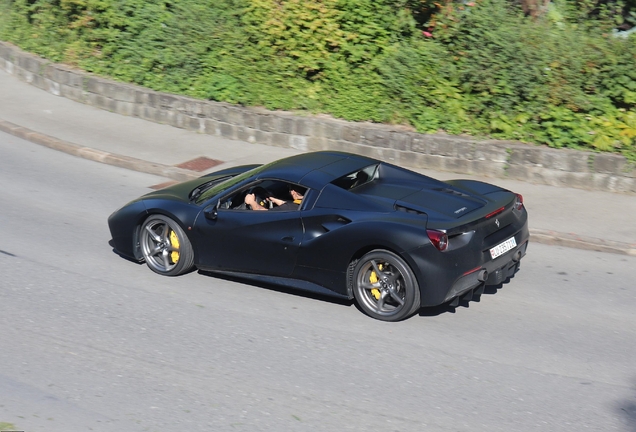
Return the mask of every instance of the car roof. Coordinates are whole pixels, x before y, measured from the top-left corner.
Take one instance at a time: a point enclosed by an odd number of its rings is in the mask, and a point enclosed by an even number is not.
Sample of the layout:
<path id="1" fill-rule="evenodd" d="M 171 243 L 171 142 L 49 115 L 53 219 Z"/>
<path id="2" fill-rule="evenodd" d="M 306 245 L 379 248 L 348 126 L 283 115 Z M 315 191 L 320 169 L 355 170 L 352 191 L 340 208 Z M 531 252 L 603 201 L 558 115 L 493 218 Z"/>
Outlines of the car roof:
<path id="1" fill-rule="evenodd" d="M 258 178 L 272 178 L 284 180 L 316 189 L 321 189 L 327 184 L 338 178 L 370 165 L 380 163 L 377 160 L 358 155 L 342 152 L 323 151 L 303 154 L 279 160 L 272 163 L 258 174 Z"/>

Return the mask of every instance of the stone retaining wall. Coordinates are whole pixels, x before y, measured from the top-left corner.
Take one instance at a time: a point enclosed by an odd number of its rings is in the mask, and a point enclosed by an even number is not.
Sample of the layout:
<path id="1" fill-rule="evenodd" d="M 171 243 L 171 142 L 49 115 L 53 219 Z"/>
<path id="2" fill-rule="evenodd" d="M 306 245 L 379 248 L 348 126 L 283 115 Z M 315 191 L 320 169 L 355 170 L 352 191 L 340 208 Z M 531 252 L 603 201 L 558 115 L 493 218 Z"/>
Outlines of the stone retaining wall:
<path id="1" fill-rule="evenodd" d="M 364 123 L 356 123 L 321 117 L 307 117 L 255 108 L 248 108 L 157 92 L 144 88 L 112 81 L 54 63 L 22 51 L 8 43 L 0 42 L 0 68 L 37 87 L 56 95 L 114 112 L 203 133 L 251 142 L 308 151 L 327 150 L 339 150 L 371 156 L 407 167 L 423 168 L 514 179 L 558 186 L 636 194 L 636 170 L 623 156 L 563 149 L 553 149 L 515 142 L 486 140 L 439 134 L 419 134 L 402 127 Z"/>

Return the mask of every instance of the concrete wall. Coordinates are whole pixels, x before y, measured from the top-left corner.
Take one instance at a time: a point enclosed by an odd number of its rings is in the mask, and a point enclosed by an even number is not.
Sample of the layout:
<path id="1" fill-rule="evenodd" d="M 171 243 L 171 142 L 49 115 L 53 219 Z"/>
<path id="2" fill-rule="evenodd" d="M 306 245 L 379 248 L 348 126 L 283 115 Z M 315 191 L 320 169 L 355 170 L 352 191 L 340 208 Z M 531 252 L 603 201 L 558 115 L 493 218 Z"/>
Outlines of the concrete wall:
<path id="1" fill-rule="evenodd" d="M 619 155 L 588 152 L 565 149 L 554 149 L 515 142 L 486 140 L 440 134 L 419 134 L 398 126 L 347 122 L 319 116 L 311 117 L 207 101 L 157 92 L 141 87 L 111 81 L 28 54 L 7 43 L 0 42 L 0 68 L 37 87 L 56 95 L 121 114 L 208 134 L 250 142 L 297 149 L 305 151 L 330 150 L 346 151 L 370 156 L 408 167 L 424 168 L 513 179 L 558 186 L 636 194 L 636 168 Z"/>

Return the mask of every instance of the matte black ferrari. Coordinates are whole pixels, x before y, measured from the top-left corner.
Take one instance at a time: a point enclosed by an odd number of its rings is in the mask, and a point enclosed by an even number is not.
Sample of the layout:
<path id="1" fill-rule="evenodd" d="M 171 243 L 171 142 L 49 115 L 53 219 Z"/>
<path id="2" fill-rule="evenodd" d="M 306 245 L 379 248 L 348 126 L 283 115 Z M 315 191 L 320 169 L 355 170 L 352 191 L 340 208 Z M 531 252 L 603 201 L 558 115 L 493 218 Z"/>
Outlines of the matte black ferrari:
<path id="1" fill-rule="evenodd" d="M 526 251 L 529 236 L 526 212 L 521 195 L 484 182 L 465 180 L 438 181 L 391 164 L 358 155 L 336 152 L 316 152 L 291 157 L 263 165 L 242 166 L 219 171 L 142 196 L 113 213 L 108 220 L 114 249 L 121 255 L 145 264 L 160 275 L 177 276 L 195 268 L 294 287 L 355 300 L 364 313 L 381 320 L 396 321 L 409 317 L 423 307 L 468 300 L 482 293 L 486 285 L 500 285 L 515 274 Z"/>

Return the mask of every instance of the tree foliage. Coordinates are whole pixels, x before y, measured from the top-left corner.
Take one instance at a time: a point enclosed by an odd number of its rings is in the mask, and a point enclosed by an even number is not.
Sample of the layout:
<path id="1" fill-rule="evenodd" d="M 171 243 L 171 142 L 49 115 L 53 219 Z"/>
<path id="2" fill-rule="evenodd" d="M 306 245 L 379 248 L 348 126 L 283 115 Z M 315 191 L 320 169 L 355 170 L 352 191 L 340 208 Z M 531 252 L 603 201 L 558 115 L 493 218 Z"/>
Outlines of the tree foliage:
<path id="1" fill-rule="evenodd" d="M 606 151 L 619 151 L 636 160 L 636 36 L 617 37 L 636 24 L 636 0 L 562 0 L 534 2 L 543 9 L 529 7 L 531 2 L 519 0 L 478 0 L 460 3 L 445 0 L 0 0 L 0 38 L 55 61 L 68 63 L 94 73 L 160 90 L 213 100 L 278 109 L 327 113 L 344 119 L 409 124 L 421 132 L 444 131 L 535 142 L 556 147 L 591 148 Z"/>

